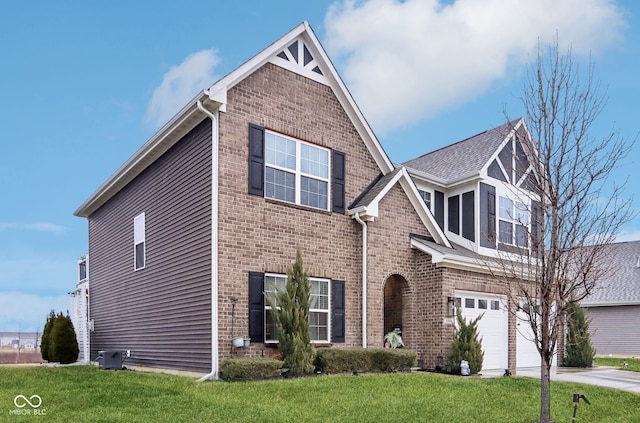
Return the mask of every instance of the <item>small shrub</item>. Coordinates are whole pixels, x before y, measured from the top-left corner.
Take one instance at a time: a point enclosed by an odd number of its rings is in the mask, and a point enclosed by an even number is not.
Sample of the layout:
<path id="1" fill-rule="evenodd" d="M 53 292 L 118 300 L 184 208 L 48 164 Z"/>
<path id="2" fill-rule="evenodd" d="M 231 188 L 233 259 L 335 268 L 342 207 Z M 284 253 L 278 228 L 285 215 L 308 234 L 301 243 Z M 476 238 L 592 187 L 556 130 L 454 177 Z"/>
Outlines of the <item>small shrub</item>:
<path id="1" fill-rule="evenodd" d="M 370 361 L 365 349 L 361 348 L 331 348 L 329 349 L 320 349 L 317 353 L 315 363 L 318 369 L 325 373 L 343 373 L 357 371 L 368 371 L 370 368 Z"/>
<path id="2" fill-rule="evenodd" d="M 568 313 L 568 332 L 566 344 L 566 353 L 564 359 L 564 366 L 571 367 L 592 367 L 595 355 L 595 351 L 591 343 L 589 331 L 589 324 L 585 316 L 584 311 L 577 303 L 573 303 L 569 306 Z"/>
<path id="3" fill-rule="evenodd" d="M 393 371 L 413 366 L 417 356 L 416 352 L 408 350 L 392 349 L 336 348 L 324 349 L 318 351 L 315 362 L 318 369 L 325 373 L 341 373 L 357 371 L 371 372 L 378 371 Z"/>
<path id="4" fill-rule="evenodd" d="M 310 306 L 310 284 L 307 273 L 304 268 L 301 254 L 298 249 L 295 262 L 288 270 L 287 277 L 286 289 L 276 294 L 275 298 L 270 297 L 266 298 L 271 308 L 271 316 L 277 327 L 278 348 L 282 354 L 285 365 L 290 374 L 301 374 L 313 372 L 314 350 L 310 340 L 309 312 Z"/>
<path id="5" fill-rule="evenodd" d="M 274 377 L 280 375 L 283 362 L 272 358 L 247 358 L 228 357 L 221 361 L 220 370 L 224 377 L 235 379 L 262 379 Z"/>
<path id="6" fill-rule="evenodd" d="M 64 364 L 74 363 L 78 360 L 79 350 L 76 334 L 70 317 L 59 313 L 54 322 L 49 337 L 48 355 L 50 360 Z"/>
<path id="7" fill-rule="evenodd" d="M 458 328 L 455 334 L 448 360 L 453 374 L 460 374 L 460 365 L 462 360 L 466 360 L 469 364 L 471 373 L 477 373 L 481 370 L 483 362 L 484 354 L 481 347 L 481 341 L 478 337 L 478 321 L 482 318 L 483 314 L 467 323 L 466 319 L 462 315 L 458 308 L 457 313 Z"/>
<path id="8" fill-rule="evenodd" d="M 416 352 L 408 350 L 386 349 L 369 349 L 368 353 L 370 357 L 371 365 L 371 370 L 378 371 L 393 371 L 404 368 L 409 368 L 414 365 L 417 356 Z"/>
<path id="9" fill-rule="evenodd" d="M 56 319 L 56 315 L 54 310 L 51 310 L 47 318 L 43 331 L 41 339 L 41 344 L 40 346 L 42 359 L 46 361 L 50 360 L 49 352 L 50 340 L 50 336 L 51 330 Z"/>

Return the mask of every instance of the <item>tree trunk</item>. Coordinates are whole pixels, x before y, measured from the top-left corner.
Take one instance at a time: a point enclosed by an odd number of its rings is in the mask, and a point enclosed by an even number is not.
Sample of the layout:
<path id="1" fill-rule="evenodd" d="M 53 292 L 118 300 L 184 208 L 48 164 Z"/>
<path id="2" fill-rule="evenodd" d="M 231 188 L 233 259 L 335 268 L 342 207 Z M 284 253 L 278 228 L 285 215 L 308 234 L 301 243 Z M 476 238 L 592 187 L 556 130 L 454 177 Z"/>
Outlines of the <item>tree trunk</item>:
<path id="1" fill-rule="evenodd" d="M 541 381 L 540 414 L 540 423 L 551 423 L 550 416 L 550 372 L 551 362 L 550 357 L 546 354 L 542 354 L 541 361 Z"/>

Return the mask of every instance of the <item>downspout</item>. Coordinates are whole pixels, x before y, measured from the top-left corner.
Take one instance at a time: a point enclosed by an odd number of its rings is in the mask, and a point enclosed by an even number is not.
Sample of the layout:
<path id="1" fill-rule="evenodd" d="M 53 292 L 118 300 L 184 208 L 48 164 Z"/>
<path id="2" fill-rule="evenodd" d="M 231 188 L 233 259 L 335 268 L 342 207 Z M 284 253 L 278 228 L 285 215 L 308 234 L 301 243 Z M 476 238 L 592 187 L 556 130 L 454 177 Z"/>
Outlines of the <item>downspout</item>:
<path id="1" fill-rule="evenodd" d="M 354 215 L 355 220 L 362 226 L 362 347 L 367 349 L 367 225 L 360 217 L 359 212 Z"/>
<path id="2" fill-rule="evenodd" d="M 210 118 L 212 122 L 212 189 L 211 193 L 212 197 L 211 211 L 212 237 L 211 246 L 212 250 L 211 255 L 212 270 L 211 283 L 211 339 L 212 357 L 211 372 L 197 380 L 200 382 L 210 379 L 217 379 L 219 370 L 218 366 L 219 360 L 218 335 L 218 243 L 218 149 L 218 117 L 205 108 L 199 99 L 197 102 L 197 108 Z M 209 94 L 208 91 L 204 91 L 205 96 Z"/>

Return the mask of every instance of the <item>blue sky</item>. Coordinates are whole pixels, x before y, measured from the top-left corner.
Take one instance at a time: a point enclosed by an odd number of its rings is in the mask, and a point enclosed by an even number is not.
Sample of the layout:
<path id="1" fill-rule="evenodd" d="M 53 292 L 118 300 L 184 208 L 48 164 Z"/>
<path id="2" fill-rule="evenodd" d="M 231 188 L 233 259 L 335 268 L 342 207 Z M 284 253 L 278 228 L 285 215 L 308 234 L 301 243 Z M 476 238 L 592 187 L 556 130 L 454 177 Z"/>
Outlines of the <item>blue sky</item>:
<path id="1" fill-rule="evenodd" d="M 6 3 L 0 16 L 0 120 L 2 124 L 0 166 L 0 331 L 40 331 L 49 309 L 67 310 L 77 277 L 76 260 L 87 251 L 87 220 L 73 216 L 75 209 L 193 95 L 244 62 L 305 19 L 309 21 L 392 161 L 402 162 L 503 123 L 505 107 L 512 118 L 523 114 L 520 103 L 525 67 L 538 41 L 549 42 L 557 31 L 562 46 L 571 43 L 575 60 L 582 61 L 591 53 L 596 75 L 608 89 L 609 101 L 595 132 L 616 126 L 623 137 L 634 138 L 640 130 L 638 117 L 640 92 L 640 5 L 635 1 L 580 0 L 392 1 L 247 1 L 225 2 L 187 0 L 180 2 L 106 2 L 39 1 Z M 618 180 L 630 177 L 626 194 L 640 198 L 637 169 L 640 164 L 640 146 L 636 146 L 613 176 Z M 640 218 L 627 224 L 620 240 L 640 239 Z"/>

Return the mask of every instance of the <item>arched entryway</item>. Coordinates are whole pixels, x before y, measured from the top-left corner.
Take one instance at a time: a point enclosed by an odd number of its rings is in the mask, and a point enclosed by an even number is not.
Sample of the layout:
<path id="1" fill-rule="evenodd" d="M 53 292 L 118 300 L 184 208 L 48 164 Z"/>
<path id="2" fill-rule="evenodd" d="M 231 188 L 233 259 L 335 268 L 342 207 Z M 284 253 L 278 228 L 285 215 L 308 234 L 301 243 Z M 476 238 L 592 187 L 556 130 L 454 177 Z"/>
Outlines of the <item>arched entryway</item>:
<path id="1" fill-rule="evenodd" d="M 409 286 L 405 278 L 397 274 L 393 274 L 386 279 L 384 286 L 384 321 L 383 325 L 385 334 L 397 328 L 402 329 L 402 336 L 406 346 L 410 340 L 410 330 L 411 323 L 409 318 L 410 314 L 410 293 Z"/>

